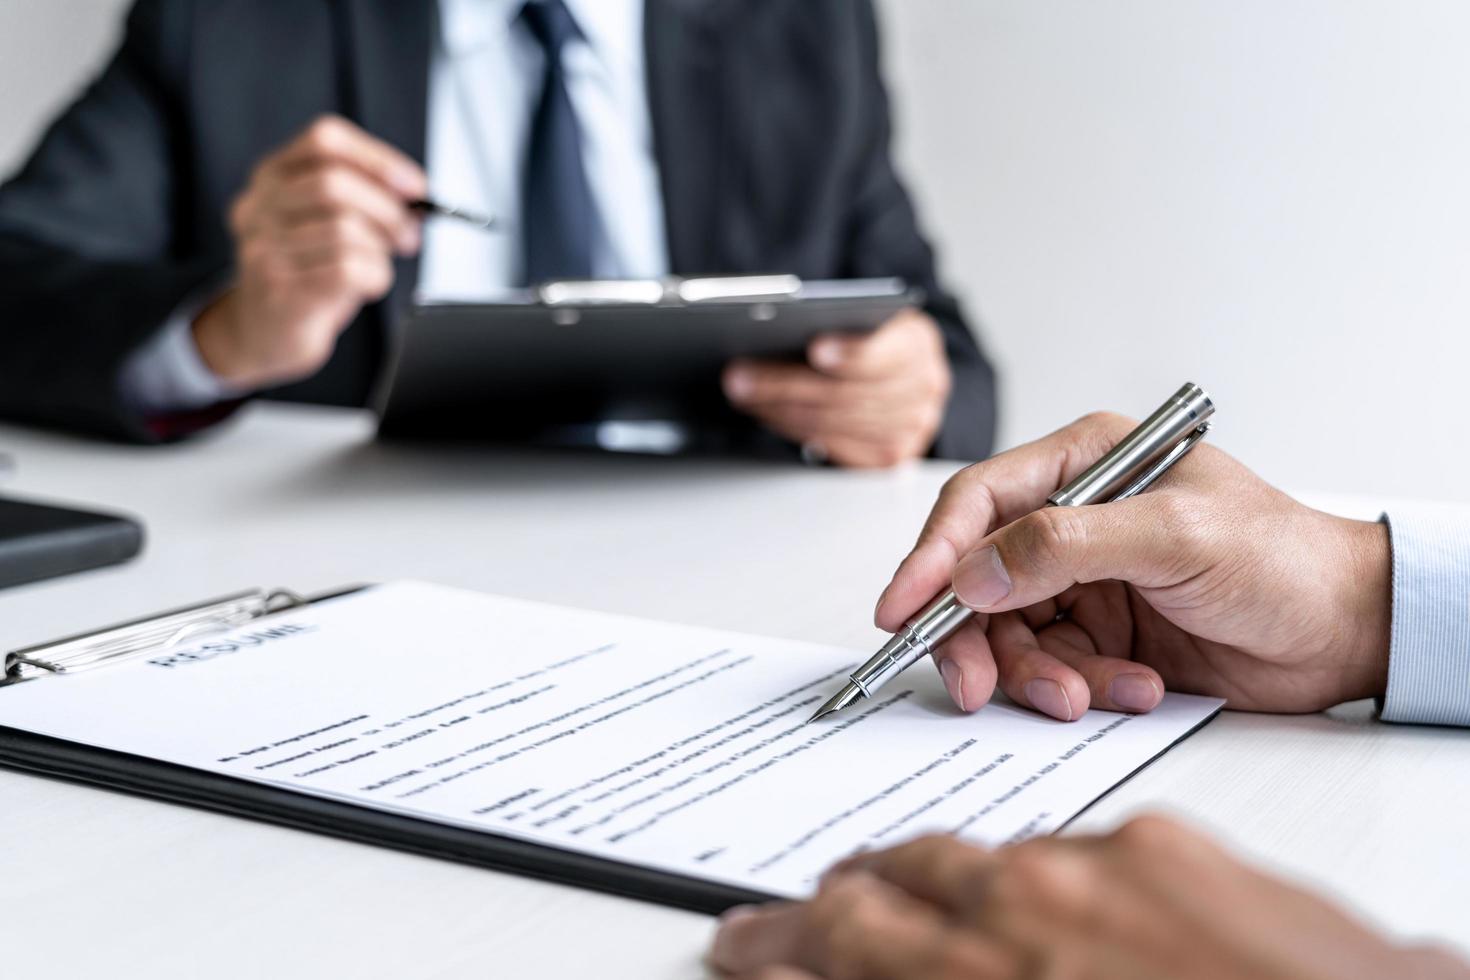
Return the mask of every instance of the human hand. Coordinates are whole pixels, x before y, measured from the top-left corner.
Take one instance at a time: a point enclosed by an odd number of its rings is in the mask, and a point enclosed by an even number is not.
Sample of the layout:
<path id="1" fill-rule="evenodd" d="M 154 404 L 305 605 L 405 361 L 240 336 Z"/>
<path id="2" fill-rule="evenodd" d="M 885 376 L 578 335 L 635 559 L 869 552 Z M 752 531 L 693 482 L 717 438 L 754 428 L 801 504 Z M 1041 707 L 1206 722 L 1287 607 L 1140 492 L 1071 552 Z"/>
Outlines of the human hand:
<path id="1" fill-rule="evenodd" d="M 926 454 L 942 422 L 952 382 L 940 328 L 929 315 L 911 308 L 898 314 L 867 336 L 826 335 L 811 342 L 807 365 L 766 361 L 736 360 L 727 367 L 722 383 L 732 403 L 784 437 L 818 451 L 837 464 L 853 467 L 887 467 Z"/>
<path id="2" fill-rule="evenodd" d="M 416 253 L 421 241 L 420 222 L 406 203 L 426 195 L 427 177 L 414 160 L 338 116 L 322 116 L 285 147 L 263 160 L 230 210 L 230 224 L 236 245 L 238 278 L 235 286 L 208 307 L 194 322 L 194 338 L 205 364 L 221 379 L 239 388 L 256 388 L 310 376 L 328 362 L 338 336 L 364 304 L 383 298 L 393 283 L 392 256 Z"/>
<path id="3" fill-rule="evenodd" d="M 1057 980 L 1157 980 L 1188 977 L 1197 980 L 1348 980 L 1385 977 L 1465 979 L 1470 971 L 1441 950 L 1395 947 L 1320 899 L 1242 865 L 1201 835 L 1160 817 L 1143 817 L 1106 836 L 1038 839 L 991 852 L 948 837 L 928 837 L 885 851 L 859 855 L 833 868 L 812 900 L 736 910 L 723 919 L 710 951 L 710 963 L 722 972 L 763 980 L 906 980 L 1002 980 L 1045 977 Z"/>
<path id="4" fill-rule="evenodd" d="M 1341 519 L 1310 509 L 1271 487 L 1218 448 L 1200 444 L 1149 491 L 1126 501 L 1076 508 L 1042 506 L 1048 495 L 1074 477 L 1133 429 L 1130 419 L 1094 414 L 1040 440 L 965 469 L 947 483 L 911 555 L 905 559 L 877 605 L 876 622 L 890 632 L 952 583 L 961 602 L 979 612 L 935 654 L 947 687 L 961 710 L 975 710 L 988 701 L 997 683 L 1011 699 L 1062 720 L 1073 720 L 1089 707 L 1138 712 L 1155 708 L 1165 689 L 1224 697 L 1234 709 L 1303 713 L 1385 692 L 1391 598 L 1388 536 L 1383 525 Z"/>

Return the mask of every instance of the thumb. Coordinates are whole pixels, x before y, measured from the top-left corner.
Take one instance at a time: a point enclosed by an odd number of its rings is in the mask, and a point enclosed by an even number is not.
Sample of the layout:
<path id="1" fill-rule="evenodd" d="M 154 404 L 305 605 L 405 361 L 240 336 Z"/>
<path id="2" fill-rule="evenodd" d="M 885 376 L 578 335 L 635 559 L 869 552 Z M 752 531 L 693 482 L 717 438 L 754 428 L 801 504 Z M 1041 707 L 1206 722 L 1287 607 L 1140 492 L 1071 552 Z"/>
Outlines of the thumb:
<path id="1" fill-rule="evenodd" d="M 1188 569 L 1204 564 L 1204 541 L 1195 522 L 1179 520 L 1179 503 L 1163 492 L 1113 503 L 1081 507 L 1047 507 L 1031 513 L 989 535 L 957 564 L 952 585 L 959 599 L 966 606 L 989 614 L 1023 608 L 1056 596 L 1076 584 L 1118 579 L 1143 588 L 1165 587 L 1188 578 Z"/>

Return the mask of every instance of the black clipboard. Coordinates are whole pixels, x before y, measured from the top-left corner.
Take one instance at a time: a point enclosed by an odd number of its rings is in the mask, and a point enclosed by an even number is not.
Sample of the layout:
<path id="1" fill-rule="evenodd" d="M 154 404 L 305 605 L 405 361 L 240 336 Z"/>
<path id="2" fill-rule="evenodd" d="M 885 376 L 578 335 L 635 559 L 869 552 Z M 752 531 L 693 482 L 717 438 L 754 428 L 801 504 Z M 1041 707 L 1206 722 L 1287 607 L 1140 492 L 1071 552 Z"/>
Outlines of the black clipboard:
<path id="1" fill-rule="evenodd" d="M 750 421 L 728 405 L 720 385 L 721 370 L 734 358 L 801 360 L 809 343 L 821 333 L 867 334 L 904 308 L 921 304 L 923 296 L 898 278 L 805 282 L 792 275 L 693 279 L 552 282 L 493 303 L 417 303 L 394 333 L 389 370 L 374 397 L 381 438 L 599 447 L 587 430 L 603 422 L 666 424 L 681 432 L 676 449 L 736 449 Z"/>
<path id="2" fill-rule="evenodd" d="M 331 800 L 144 757 L 0 726 L 0 766 L 351 840 L 709 914 L 717 914 L 735 905 L 768 901 L 776 896 L 707 880 L 652 869 L 484 831 L 461 828 Z M 6 654 L 0 682 L 0 699 L 9 684 L 44 682 L 47 674 L 99 669 L 217 631 L 364 589 L 357 585 L 308 599 L 286 590 L 253 590 Z"/>

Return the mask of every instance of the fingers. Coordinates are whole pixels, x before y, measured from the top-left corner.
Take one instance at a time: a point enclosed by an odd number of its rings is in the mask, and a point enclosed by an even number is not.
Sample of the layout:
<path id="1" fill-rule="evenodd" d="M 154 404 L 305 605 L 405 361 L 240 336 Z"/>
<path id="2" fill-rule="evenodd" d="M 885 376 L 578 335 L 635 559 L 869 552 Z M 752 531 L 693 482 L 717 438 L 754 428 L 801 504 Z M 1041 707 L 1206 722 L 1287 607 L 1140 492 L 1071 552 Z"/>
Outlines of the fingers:
<path id="1" fill-rule="evenodd" d="M 880 381 L 851 380 L 828 377 L 802 364 L 740 360 L 731 363 L 723 374 L 723 387 L 732 403 L 781 436 L 800 444 L 819 444 L 830 460 L 845 466 L 888 467 L 926 452 L 942 419 L 943 403 L 907 375 Z"/>
<path id="2" fill-rule="evenodd" d="M 359 215 L 345 214 L 311 221 L 276 232 L 275 239 L 278 251 L 292 258 L 298 265 L 305 266 L 326 262 L 343 253 L 357 251 L 378 255 L 384 252 L 382 238 L 378 229 Z"/>
<path id="3" fill-rule="evenodd" d="M 420 222 L 401 199 L 370 178 L 350 168 L 341 166 L 305 171 L 245 196 L 232 216 L 235 233 L 242 238 L 279 232 L 304 223 L 327 220 L 353 221 L 373 230 L 386 250 L 406 254 L 416 251 L 420 242 Z"/>
<path id="4" fill-rule="evenodd" d="M 750 408 L 781 403 L 822 406 L 844 397 L 850 397 L 856 386 L 846 382 L 827 377 L 800 364 L 738 359 L 727 366 L 722 379 L 725 392 L 732 402 Z"/>
<path id="5" fill-rule="evenodd" d="M 808 347 L 808 359 L 812 367 L 833 377 L 863 380 L 877 380 L 905 373 L 915 364 L 931 363 L 943 358 L 943 338 L 933 319 L 920 311 L 909 309 L 897 314 L 871 333 L 864 335 L 827 334 L 815 339 Z M 947 374 L 945 379 L 935 378 L 936 383 L 947 382 Z"/>
<path id="6" fill-rule="evenodd" d="M 886 850 L 863 852 L 840 863 L 829 872 L 834 875 L 862 872 L 882 880 L 948 913 L 956 913 L 982 903 L 988 888 L 988 880 L 997 863 L 997 853 L 963 843 L 953 836 L 932 834 Z"/>
<path id="7" fill-rule="evenodd" d="M 1013 701 L 1061 721 L 1074 721 L 1090 708 L 1137 713 L 1153 710 L 1163 698 L 1164 684 L 1155 669 L 1128 659 L 1097 655 L 1092 641 L 1078 624 L 1063 621 L 1035 633 L 1015 612 L 993 616 L 988 636 L 999 673 L 1001 688 Z"/>
<path id="8" fill-rule="evenodd" d="M 257 240 L 247 243 L 242 250 L 243 261 L 267 288 L 283 294 L 302 287 L 358 300 L 377 300 L 391 288 L 393 269 L 374 232 L 362 222 L 345 217 L 307 223 L 284 231 L 268 241 Z"/>
<path id="9" fill-rule="evenodd" d="M 422 168 L 411 157 L 339 116 L 321 116 L 283 150 L 266 160 L 258 173 L 266 179 L 286 177 L 296 171 L 322 168 L 334 164 L 349 165 L 394 192 L 405 201 L 420 198 L 427 194 L 427 178 Z"/>
<path id="10" fill-rule="evenodd" d="M 1177 493 L 1159 491 L 1119 502 L 1088 507 L 1049 507 L 1031 513 L 982 538 L 955 568 L 953 585 L 960 602 L 979 611 L 994 612 L 1018 609 L 1055 596 L 1075 584 L 1115 579 L 1146 588 L 1160 588 L 1179 583 L 1214 561 L 1214 542 L 1202 515 L 1196 516 Z"/>
<path id="11" fill-rule="evenodd" d="M 1089 708 L 1090 692 L 1086 682 L 1078 672 L 1041 648 L 1031 630 L 1017 614 L 1008 613 L 991 617 L 989 637 L 996 660 L 1002 688 L 1013 701 L 1061 721 L 1073 721 Z"/>
<path id="12" fill-rule="evenodd" d="M 1145 713 L 1156 708 L 1163 698 L 1164 684 L 1158 672 L 1151 667 L 1125 658 L 1098 655 L 1093 641 L 1077 623 L 1064 621 L 1047 628 L 1036 636 L 1041 649 L 1075 672 L 1085 684 L 1090 708 L 1133 713 Z"/>
<path id="13" fill-rule="evenodd" d="M 975 616 L 938 649 L 934 652 L 933 659 L 951 699 L 960 710 L 967 712 L 976 711 L 990 701 L 997 683 L 998 669 L 989 640 L 986 635 L 987 616 Z"/>
<path id="14" fill-rule="evenodd" d="M 1129 432 L 1133 424 L 1121 415 L 1099 414 L 1086 417 L 1049 436 L 964 469 L 946 484 L 910 555 L 902 562 L 874 612 L 877 625 L 891 633 L 923 605 L 949 589 L 956 563 L 997 527 L 1002 526 L 1045 504 L 1046 497 L 1078 474 Z"/>
<path id="15" fill-rule="evenodd" d="M 742 973 L 735 976 L 732 980 L 821 980 L 816 975 L 800 969 L 779 965 L 764 967 L 748 973 Z"/>
<path id="16" fill-rule="evenodd" d="M 740 912 L 723 920 L 708 956 L 713 967 L 733 973 L 751 972 L 777 964 L 804 969 L 819 975 L 868 980 L 896 980 L 900 978 L 982 978 L 1001 975 L 1003 956 L 976 937 L 951 927 L 940 910 L 869 874 L 858 872 L 828 877 L 812 901 Z"/>

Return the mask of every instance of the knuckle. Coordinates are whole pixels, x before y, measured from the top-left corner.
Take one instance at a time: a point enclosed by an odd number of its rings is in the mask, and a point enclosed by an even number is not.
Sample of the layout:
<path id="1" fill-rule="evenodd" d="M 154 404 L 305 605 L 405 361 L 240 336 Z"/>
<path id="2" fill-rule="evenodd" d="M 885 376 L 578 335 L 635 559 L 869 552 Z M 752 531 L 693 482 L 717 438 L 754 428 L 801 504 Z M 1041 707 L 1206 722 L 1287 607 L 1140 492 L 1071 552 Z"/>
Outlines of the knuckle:
<path id="1" fill-rule="evenodd" d="M 250 199 L 248 193 L 236 197 L 231 204 L 227 216 L 228 225 L 232 232 L 237 238 L 243 236 L 248 223 L 251 208 Z"/>
<path id="2" fill-rule="evenodd" d="M 305 141 L 310 148 L 317 151 L 326 152 L 332 150 L 336 145 L 341 136 L 342 126 L 341 120 L 332 114 L 324 114 L 316 117 L 308 126 L 304 134 Z"/>
<path id="3" fill-rule="evenodd" d="M 351 215 L 346 213 L 337 213 L 328 219 L 328 228 L 329 240 L 336 245 L 345 246 L 355 242 L 357 238 L 357 224 Z"/>
<path id="4" fill-rule="evenodd" d="M 1191 495 L 1179 492 L 1162 492 L 1154 495 L 1152 506 L 1156 509 L 1158 522 L 1183 552 L 1191 552 L 1206 543 L 1210 536 L 1211 516 Z"/>
<path id="5" fill-rule="evenodd" d="M 251 237 L 240 242 L 238 250 L 239 261 L 242 266 L 258 268 L 267 272 L 272 264 L 270 260 L 272 251 L 268 243 L 259 238 Z"/>
<path id="6" fill-rule="evenodd" d="M 368 276 L 367 286 L 370 299 L 377 300 L 383 298 L 391 288 L 393 277 L 391 267 L 385 259 L 381 259 L 373 263 Z"/>
<path id="7" fill-rule="evenodd" d="M 876 880 L 864 875 L 850 875 L 834 885 L 808 936 L 814 958 L 831 966 L 836 976 L 855 975 L 862 967 L 863 951 L 871 948 L 871 937 L 881 932 L 891 923 L 892 912 Z"/>
<path id="8" fill-rule="evenodd" d="M 1024 547 L 1032 561 L 1046 565 L 1062 565 L 1084 545 L 1086 537 L 1085 526 L 1072 508 L 1047 508 L 1031 513 L 1016 523 Z"/>
<path id="9" fill-rule="evenodd" d="M 978 487 L 984 486 L 987 464 L 982 461 L 966 466 L 946 480 L 941 489 L 939 499 L 941 503 L 961 501 Z"/>
<path id="10" fill-rule="evenodd" d="M 338 205 L 346 202 L 350 195 L 346 174 L 337 168 L 327 167 L 314 174 L 311 179 L 311 190 L 314 196 L 326 203 Z"/>
<path id="11" fill-rule="evenodd" d="M 1109 411 L 1095 411 L 1082 416 L 1075 424 L 1078 428 L 1103 434 L 1112 437 L 1121 437 L 1137 426 L 1136 421 L 1120 413 Z"/>
<path id="12" fill-rule="evenodd" d="M 293 362 L 305 369 L 314 369 L 325 363 L 330 358 L 334 345 L 331 338 L 314 331 L 300 331 L 290 346 Z"/>
<path id="13" fill-rule="evenodd" d="M 1173 853 L 1192 847 L 1195 835 L 1176 820 L 1156 814 L 1147 814 L 1132 819 L 1113 833 L 1112 838 L 1120 848 L 1126 851 L 1147 854 Z"/>
<path id="14" fill-rule="evenodd" d="M 342 291 L 351 287 L 354 276 L 352 264 L 346 257 L 339 257 L 324 268 L 323 274 L 327 284 L 333 291 Z"/>
<path id="15" fill-rule="evenodd" d="M 1054 841 L 1040 839 L 1012 847 L 994 881 L 995 901 L 1009 901 L 1033 907 L 1051 915 L 1077 920 L 1089 918 L 1098 907 L 1103 876 L 1091 859 L 1058 847 Z"/>
<path id="16" fill-rule="evenodd" d="M 825 883 L 815 898 L 808 903 L 806 918 L 807 934 L 819 942 L 829 939 L 847 923 L 851 922 L 859 907 L 867 903 L 866 895 L 870 887 L 864 877 L 853 875 L 840 875 Z"/>

